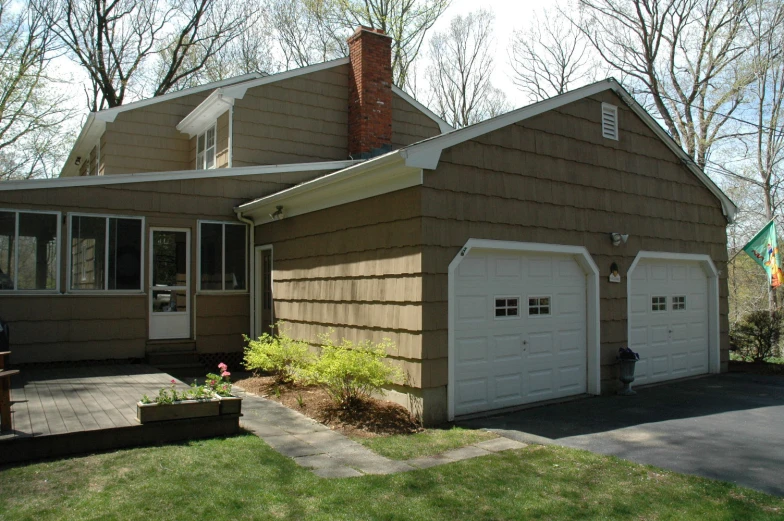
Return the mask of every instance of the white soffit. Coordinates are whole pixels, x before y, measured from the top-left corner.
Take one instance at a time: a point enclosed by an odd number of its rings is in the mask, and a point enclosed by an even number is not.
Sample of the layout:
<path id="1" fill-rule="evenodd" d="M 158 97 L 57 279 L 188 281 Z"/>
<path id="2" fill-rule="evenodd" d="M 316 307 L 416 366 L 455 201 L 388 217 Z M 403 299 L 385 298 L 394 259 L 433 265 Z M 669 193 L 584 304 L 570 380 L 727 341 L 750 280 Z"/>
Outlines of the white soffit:
<path id="1" fill-rule="evenodd" d="M 265 224 L 273 220 L 270 214 L 274 213 L 278 206 L 282 206 L 284 218 L 295 216 L 364 199 L 422 184 L 422 169 L 406 166 L 398 150 L 369 161 L 340 170 L 265 197 L 246 203 L 235 208 L 235 213 L 240 217 L 251 217 L 256 225 Z"/>
<path id="2" fill-rule="evenodd" d="M 201 170 L 189 170 L 91 176 L 61 177 L 50 179 L 35 179 L 0 182 L 0 191 L 28 190 L 94 186 L 137 183 L 144 182 L 156 182 L 199 179 L 206 179 L 300 172 L 313 172 L 341 170 L 363 162 L 362 160 L 335 161 L 255 166 Z"/>
<path id="3" fill-rule="evenodd" d="M 678 157 L 684 164 L 721 202 L 723 211 L 729 222 L 732 223 L 738 208 L 725 193 L 707 176 L 669 135 L 625 90 L 615 79 L 609 78 L 504 114 L 467 127 L 421 141 L 405 148 L 401 152 L 406 160 L 406 165 L 431 170 L 436 168 L 443 150 L 513 124 L 607 90 L 613 90 Z"/>
<path id="4" fill-rule="evenodd" d="M 217 89 L 181 121 L 176 127 L 178 131 L 188 134 L 190 138 L 201 133 L 214 123 L 223 114 L 229 110 L 234 103 L 234 98 L 223 96 L 223 89 Z"/>

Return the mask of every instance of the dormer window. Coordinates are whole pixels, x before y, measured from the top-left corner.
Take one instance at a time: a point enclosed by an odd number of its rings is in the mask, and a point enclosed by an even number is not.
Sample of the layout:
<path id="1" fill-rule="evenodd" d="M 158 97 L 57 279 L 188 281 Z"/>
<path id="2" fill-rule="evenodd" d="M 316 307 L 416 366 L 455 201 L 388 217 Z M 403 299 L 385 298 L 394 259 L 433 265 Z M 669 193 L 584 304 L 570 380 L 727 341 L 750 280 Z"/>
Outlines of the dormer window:
<path id="1" fill-rule="evenodd" d="M 203 169 L 211 169 L 215 168 L 216 147 L 216 126 L 214 124 L 202 133 L 197 136 L 197 147 L 196 164 L 195 168 L 198 170 Z"/>

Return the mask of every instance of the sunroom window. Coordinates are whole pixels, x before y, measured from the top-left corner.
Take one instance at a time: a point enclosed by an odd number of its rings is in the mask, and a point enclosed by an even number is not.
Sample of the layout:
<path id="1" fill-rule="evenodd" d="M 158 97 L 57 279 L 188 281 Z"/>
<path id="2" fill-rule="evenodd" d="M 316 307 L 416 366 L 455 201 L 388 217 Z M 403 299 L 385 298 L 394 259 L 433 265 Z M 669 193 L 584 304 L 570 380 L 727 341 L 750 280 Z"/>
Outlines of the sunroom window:
<path id="1" fill-rule="evenodd" d="M 210 169 L 215 168 L 216 150 L 216 126 L 213 125 L 205 131 L 197 136 L 197 145 L 196 168 L 197 170 L 204 169 Z"/>
<path id="2" fill-rule="evenodd" d="M 208 222 L 200 222 L 199 248 L 200 258 L 199 289 L 203 291 L 246 291 L 247 227 L 243 224 Z"/>
<path id="3" fill-rule="evenodd" d="M 71 234 L 70 243 L 70 290 L 97 290 L 140 291 L 142 278 L 142 219 L 131 217 L 72 215 L 70 227 Z"/>
<path id="4" fill-rule="evenodd" d="M 59 225 L 60 214 L 56 212 L 32 212 L 0 210 L 0 290 L 32 291 L 43 290 L 53 291 L 58 289 L 57 271 L 58 261 Z"/>

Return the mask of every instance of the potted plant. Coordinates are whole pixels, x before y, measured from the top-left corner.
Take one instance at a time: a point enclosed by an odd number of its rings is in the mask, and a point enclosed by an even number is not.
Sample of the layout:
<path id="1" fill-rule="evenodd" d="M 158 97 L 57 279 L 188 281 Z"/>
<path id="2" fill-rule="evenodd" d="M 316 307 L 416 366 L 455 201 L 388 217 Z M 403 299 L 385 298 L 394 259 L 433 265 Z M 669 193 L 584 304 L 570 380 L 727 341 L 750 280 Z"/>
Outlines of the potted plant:
<path id="1" fill-rule="evenodd" d="M 631 384 L 635 379 L 634 375 L 636 362 L 640 359 L 639 354 L 635 352 L 628 347 L 620 347 L 618 354 L 618 360 L 620 367 L 620 374 L 619 378 L 623 385 L 617 394 L 627 396 L 636 394 L 636 392 L 631 389 Z"/>
<path id="2" fill-rule="evenodd" d="M 241 398 L 233 396 L 231 392 L 230 374 L 225 364 L 219 364 L 220 374 L 211 373 L 207 375 L 205 385 L 198 386 L 194 381 L 189 388 L 181 391 L 176 388 L 177 380 L 171 380 L 171 387 L 159 389 L 158 396 L 151 399 L 145 394 L 137 404 L 137 420 L 141 423 L 222 415 L 227 414 L 239 414 L 241 410 Z"/>

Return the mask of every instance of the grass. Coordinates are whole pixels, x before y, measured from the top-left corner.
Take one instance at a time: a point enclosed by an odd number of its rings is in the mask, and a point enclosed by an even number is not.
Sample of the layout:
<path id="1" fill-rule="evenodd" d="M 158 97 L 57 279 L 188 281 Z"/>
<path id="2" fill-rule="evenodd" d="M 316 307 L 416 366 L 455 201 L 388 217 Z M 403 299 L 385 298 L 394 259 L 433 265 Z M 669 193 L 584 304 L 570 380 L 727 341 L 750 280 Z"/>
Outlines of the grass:
<path id="1" fill-rule="evenodd" d="M 274 451 L 253 435 L 193 442 L 188 444 L 128 450 L 4 469 L 0 471 L 0 520 L 124 520 L 167 521 L 201 519 L 222 520 L 280 519 L 295 520 L 477 520 L 522 519 L 575 520 L 579 519 L 696 520 L 780 520 L 784 514 L 784 500 L 725 483 L 682 475 L 573 449 L 536 446 L 409 473 L 334 480 L 321 479 Z"/>
<path id="2" fill-rule="evenodd" d="M 449 429 L 428 429 L 423 432 L 411 435 L 399 435 L 369 438 L 356 438 L 355 440 L 377 453 L 388 458 L 398 460 L 404 460 L 433 455 L 497 437 L 497 435 L 486 431 L 465 429 L 456 426 Z"/>

